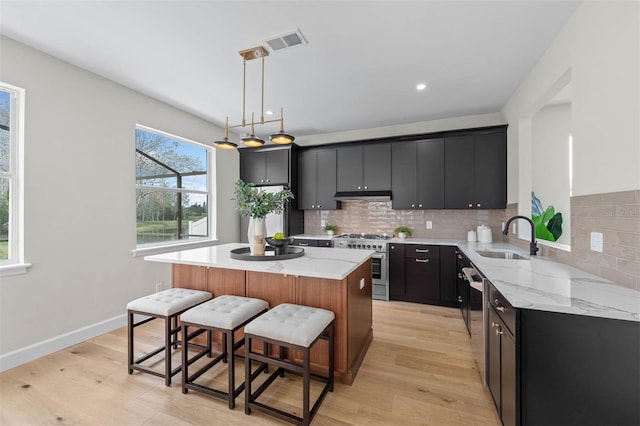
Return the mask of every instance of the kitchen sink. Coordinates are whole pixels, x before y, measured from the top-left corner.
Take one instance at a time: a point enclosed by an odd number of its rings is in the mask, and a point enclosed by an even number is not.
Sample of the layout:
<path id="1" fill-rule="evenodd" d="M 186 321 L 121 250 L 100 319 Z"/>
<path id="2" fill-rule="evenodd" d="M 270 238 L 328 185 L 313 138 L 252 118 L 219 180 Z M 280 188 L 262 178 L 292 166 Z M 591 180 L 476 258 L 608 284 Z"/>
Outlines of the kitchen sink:
<path id="1" fill-rule="evenodd" d="M 486 250 L 477 251 L 477 253 L 483 257 L 499 259 L 516 260 L 529 260 L 529 258 L 510 251 Z"/>

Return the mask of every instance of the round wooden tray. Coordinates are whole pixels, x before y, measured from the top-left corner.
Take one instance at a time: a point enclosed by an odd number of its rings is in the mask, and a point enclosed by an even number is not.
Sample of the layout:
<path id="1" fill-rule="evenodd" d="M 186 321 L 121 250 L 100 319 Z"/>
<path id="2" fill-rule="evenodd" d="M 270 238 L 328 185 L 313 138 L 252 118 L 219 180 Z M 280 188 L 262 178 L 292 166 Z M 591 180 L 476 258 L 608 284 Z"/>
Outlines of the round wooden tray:
<path id="1" fill-rule="evenodd" d="M 250 248 L 246 247 L 234 249 L 230 251 L 230 257 L 237 260 L 258 261 L 266 261 L 283 260 L 296 258 L 304 255 L 304 249 L 296 246 L 288 246 L 287 249 L 286 254 L 276 255 L 274 247 L 269 246 L 265 248 L 265 256 L 254 256 L 250 254 Z"/>

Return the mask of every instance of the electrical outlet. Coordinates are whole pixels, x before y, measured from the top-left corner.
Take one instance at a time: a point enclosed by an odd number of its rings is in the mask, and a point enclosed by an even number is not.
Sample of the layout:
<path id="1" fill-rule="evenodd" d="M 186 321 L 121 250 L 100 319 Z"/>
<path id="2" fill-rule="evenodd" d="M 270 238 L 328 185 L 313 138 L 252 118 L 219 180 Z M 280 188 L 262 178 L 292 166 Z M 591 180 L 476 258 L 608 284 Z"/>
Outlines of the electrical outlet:
<path id="1" fill-rule="evenodd" d="M 365 286 L 365 279 L 363 278 L 361 278 L 359 284 L 360 289 L 362 290 Z"/>
<path id="2" fill-rule="evenodd" d="M 501 222 L 501 231 L 504 231 L 505 227 L 505 222 Z"/>
<path id="3" fill-rule="evenodd" d="M 514 235 L 517 234 L 517 228 L 515 223 L 513 224 L 512 225 L 512 232 Z"/>
<path id="4" fill-rule="evenodd" d="M 326 220 L 321 220 L 321 221 L 320 223 L 322 228 L 324 228 L 326 225 Z"/>
<path id="5" fill-rule="evenodd" d="M 163 289 L 163 287 L 162 282 L 157 282 L 155 285 L 155 292 L 157 293 L 162 291 Z"/>
<path id="6" fill-rule="evenodd" d="M 433 225 L 432 226 L 432 221 L 428 220 L 427 222 L 426 220 L 426 228 L 428 229 L 432 229 Z"/>
<path id="7" fill-rule="evenodd" d="M 599 252 L 603 252 L 603 233 L 599 232 L 591 232 L 590 245 L 591 252 L 592 251 Z"/>

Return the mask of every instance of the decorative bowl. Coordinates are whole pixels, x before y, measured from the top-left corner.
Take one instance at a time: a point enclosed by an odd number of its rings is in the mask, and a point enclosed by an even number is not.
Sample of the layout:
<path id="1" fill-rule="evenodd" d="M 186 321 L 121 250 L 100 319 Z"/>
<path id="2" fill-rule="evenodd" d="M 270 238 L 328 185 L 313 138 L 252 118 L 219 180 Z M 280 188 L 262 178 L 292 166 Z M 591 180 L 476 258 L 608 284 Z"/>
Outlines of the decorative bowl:
<path id="1" fill-rule="evenodd" d="M 285 238 L 281 239 L 275 239 L 272 237 L 266 237 L 265 239 L 268 244 L 274 248 L 276 255 L 286 254 L 287 246 L 292 243 L 294 239 L 290 237 Z"/>

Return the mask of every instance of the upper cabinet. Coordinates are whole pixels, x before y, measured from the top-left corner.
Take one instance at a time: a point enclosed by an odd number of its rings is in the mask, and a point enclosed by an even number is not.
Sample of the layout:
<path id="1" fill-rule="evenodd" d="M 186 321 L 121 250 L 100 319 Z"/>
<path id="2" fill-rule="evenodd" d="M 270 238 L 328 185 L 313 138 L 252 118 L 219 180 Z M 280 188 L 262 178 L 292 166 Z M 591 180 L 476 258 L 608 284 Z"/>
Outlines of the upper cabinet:
<path id="1" fill-rule="evenodd" d="M 391 189 L 391 143 L 365 143 L 360 145 L 340 147 L 337 148 L 337 192 L 365 191 L 378 191 Z"/>
<path id="2" fill-rule="evenodd" d="M 500 209 L 506 207 L 507 182 L 506 169 L 507 153 L 506 130 L 491 132 L 480 132 L 445 138 L 445 190 L 444 209 Z"/>
<path id="3" fill-rule="evenodd" d="M 299 155 L 299 175 L 298 179 L 299 185 L 298 204 L 298 208 L 304 210 L 329 210 L 339 208 L 340 204 L 334 197 L 336 190 L 336 148 L 332 149 L 311 149 L 302 151 Z"/>
<path id="4" fill-rule="evenodd" d="M 243 181 L 253 183 L 259 186 L 272 185 L 290 185 L 291 153 L 291 149 L 279 147 L 275 149 L 247 148 L 240 149 L 240 176 Z"/>
<path id="5" fill-rule="evenodd" d="M 392 148 L 392 209 L 442 209 L 444 205 L 444 139 L 427 139 L 417 141 L 393 143 Z"/>

